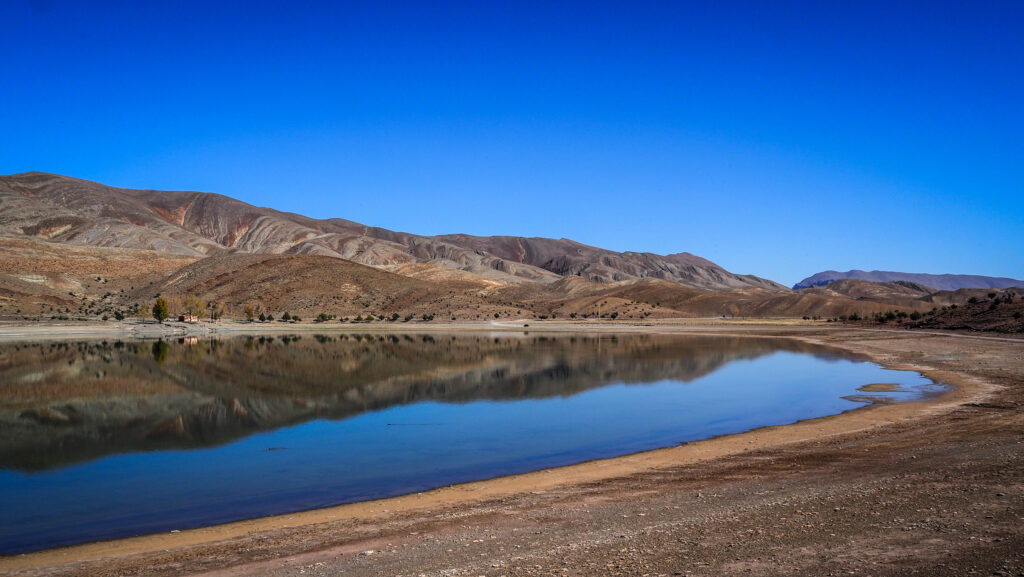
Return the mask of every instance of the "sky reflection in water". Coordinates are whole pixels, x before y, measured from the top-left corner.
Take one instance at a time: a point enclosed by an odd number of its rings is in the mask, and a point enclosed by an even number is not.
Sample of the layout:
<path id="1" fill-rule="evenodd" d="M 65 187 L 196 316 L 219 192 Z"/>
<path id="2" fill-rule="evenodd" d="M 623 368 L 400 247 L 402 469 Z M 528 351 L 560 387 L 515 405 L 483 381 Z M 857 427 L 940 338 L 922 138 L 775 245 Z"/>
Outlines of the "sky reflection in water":
<path id="1" fill-rule="evenodd" d="M 874 402 L 909 400 L 939 390 L 925 378 L 783 340 L 700 337 L 604 336 L 599 338 L 514 336 L 340 336 L 294 340 L 238 339 L 190 344 L 89 343 L 4 346 L 0 352 L 5 365 L 0 394 L 0 554 L 94 540 L 184 528 L 413 492 L 438 486 L 613 456 L 836 413 Z M 898 391 L 868 394 L 857 389 L 872 383 L 895 383 Z"/>

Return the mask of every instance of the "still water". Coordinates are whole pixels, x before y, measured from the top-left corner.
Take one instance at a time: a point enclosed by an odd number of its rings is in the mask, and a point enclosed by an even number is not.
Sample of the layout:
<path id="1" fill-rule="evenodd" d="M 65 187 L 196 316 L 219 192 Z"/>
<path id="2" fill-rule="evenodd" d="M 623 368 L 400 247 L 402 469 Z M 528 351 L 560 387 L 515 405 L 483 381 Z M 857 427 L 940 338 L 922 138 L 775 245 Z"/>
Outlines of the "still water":
<path id="1" fill-rule="evenodd" d="M 646 335 L 544 336 L 481 333 L 476 335 L 354 334 L 209 340 L 11 344 L 0 346 L 0 555 L 62 545 L 185 528 L 415 492 L 439 486 L 632 453 L 715 436 L 843 412 L 870 403 L 905 401 L 936 393 L 941 387 L 915 373 L 888 370 L 860 359 L 786 340 L 720 337 L 663 337 Z"/>

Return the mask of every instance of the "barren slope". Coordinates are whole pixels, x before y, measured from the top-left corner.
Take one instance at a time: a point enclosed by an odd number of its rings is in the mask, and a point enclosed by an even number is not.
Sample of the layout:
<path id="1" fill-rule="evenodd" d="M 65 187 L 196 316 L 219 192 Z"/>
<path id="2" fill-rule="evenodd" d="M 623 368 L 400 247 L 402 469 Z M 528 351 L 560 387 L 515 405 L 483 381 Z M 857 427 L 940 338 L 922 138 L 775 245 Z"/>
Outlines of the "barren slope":
<path id="1" fill-rule="evenodd" d="M 787 290 L 779 284 L 752 276 L 732 274 L 711 262 L 686 253 L 664 256 L 647 253 L 618 253 L 562 239 L 452 236 L 431 237 L 385 230 L 337 218 L 324 220 L 252 206 L 222 195 L 196 192 L 120 189 L 78 179 L 41 173 L 0 176 L 0 233 L 38 237 L 71 244 L 152 249 L 196 256 L 215 254 L 226 249 L 248 253 L 286 253 L 331 256 L 378 267 L 393 267 L 417 263 L 436 263 L 506 284 L 534 281 L 548 283 L 568 275 L 578 275 L 602 282 L 649 277 L 662 278 L 691 286 L 715 290 L 748 287 Z"/>

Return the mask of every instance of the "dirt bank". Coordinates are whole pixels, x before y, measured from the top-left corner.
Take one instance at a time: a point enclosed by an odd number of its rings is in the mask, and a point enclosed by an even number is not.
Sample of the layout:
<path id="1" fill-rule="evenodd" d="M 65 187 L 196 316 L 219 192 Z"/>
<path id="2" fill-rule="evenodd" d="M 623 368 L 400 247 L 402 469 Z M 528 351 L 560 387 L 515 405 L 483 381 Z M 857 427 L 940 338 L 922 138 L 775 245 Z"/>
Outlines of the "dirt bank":
<path id="1" fill-rule="evenodd" d="M 957 385 L 954 393 L 930 402 L 876 407 L 782 427 L 775 427 L 632 456 L 448 488 L 412 496 L 182 532 L 0 558 L 0 573 L 23 575 L 571 575 L 872 574 L 1024 574 L 1024 357 L 1024 341 L 901 331 L 826 330 L 818 327 L 661 325 L 629 329 L 657 332 L 704 330 L 801 338 L 865 354 L 890 366 L 920 370 L 932 378 Z"/>

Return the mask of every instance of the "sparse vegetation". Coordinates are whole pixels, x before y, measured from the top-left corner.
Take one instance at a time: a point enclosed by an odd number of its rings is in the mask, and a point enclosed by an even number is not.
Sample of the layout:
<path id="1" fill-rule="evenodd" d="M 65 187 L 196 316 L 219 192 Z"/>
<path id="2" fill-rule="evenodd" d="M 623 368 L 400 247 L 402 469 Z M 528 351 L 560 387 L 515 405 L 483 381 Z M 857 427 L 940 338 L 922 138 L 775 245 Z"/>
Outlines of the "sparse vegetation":
<path id="1" fill-rule="evenodd" d="M 193 295 L 190 295 L 185 297 L 182 303 L 182 307 L 185 313 L 198 319 L 206 318 L 207 310 L 207 305 L 203 300 Z"/>

